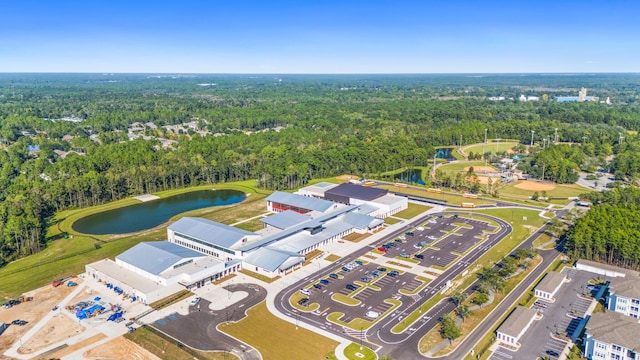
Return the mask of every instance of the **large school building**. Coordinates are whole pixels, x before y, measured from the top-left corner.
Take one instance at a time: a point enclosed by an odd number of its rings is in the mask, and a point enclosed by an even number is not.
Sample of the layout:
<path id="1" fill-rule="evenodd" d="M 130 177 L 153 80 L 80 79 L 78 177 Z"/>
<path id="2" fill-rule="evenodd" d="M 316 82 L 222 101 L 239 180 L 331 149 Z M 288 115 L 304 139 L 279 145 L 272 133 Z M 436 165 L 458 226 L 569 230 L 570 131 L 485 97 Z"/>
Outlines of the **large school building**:
<path id="1" fill-rule="evenodd" d="M 298 194 L 275 192 L 267 198 L 267 209 L 274 214 L 262 219 L 265 228 L 255 233 L 202 218 L 184 217 L 167 227 L 167 241 L 143 242 L 117 256 L 115 261 L 107 259 L 86 265 L 88 277 L 117 286 L 140 301 L 150 303 L 183 289 L 195 289 L 243 268 L 272 278 L 289 273 L 303 265 L 304 255 L 354 232 L 363 233 L 372 232 L 385 225 L 383 219 L 387 215 L 407 208 L 407 199 L 388 194 L 384 191 L 351 184 L 338 185 L 321 183 L 313 187 L 335 191 L 324 195 L 324 199 L 306 194 L 302 191 Z"/>

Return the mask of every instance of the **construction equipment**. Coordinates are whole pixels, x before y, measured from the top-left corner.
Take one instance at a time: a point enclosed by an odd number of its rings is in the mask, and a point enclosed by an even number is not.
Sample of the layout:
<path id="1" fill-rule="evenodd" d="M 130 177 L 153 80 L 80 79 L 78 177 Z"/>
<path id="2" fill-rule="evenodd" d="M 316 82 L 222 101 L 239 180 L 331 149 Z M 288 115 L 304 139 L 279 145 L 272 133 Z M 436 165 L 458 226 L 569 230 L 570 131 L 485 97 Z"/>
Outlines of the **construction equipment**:
<path id="1" fill-rule="evenodd" d="M 33 301 L 33 297 L 28 296 L 24 295 L 23 295 L 18 298 L 18 301 L 23 302 Z"/>

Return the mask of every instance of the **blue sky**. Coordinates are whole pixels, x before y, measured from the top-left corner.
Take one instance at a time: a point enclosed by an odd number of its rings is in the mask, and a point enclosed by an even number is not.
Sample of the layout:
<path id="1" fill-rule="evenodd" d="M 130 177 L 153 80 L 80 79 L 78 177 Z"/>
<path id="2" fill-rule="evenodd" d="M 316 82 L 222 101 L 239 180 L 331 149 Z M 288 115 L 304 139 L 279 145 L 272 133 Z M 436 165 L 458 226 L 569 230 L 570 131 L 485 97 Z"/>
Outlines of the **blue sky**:
<path id="1" fill-rule="evenodd" d="M 547 0 L 531 1 L 403 1 L 266 0 L 154 1 L 87 0 L 77 1 L 20 0 L 4 2 L 0 14 L 0 72 L 141 72 L 192 73 L 447 73 L 526 72 L 640 72 L 640 1 Z"/>

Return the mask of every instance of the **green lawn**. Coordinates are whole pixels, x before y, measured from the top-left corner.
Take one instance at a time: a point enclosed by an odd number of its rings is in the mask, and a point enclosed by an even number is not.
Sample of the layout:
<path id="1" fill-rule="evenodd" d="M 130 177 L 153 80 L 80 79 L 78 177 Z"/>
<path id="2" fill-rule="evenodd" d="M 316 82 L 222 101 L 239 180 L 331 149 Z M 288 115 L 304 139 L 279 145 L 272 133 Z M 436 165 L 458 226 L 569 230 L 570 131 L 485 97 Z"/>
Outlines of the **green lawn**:
<path id="1" fill-rule="evenodd" d="M 374 351 L 369 348 L 365 346 L 361 346 L 361 344 L 352 343 L 346 347 L 344 351 L 344 355 L 350 360 L 377 360 L 377 355 Z"/>
<path id="2" fill-rule="evenodd" d="M 322 359 L 336 348 L 337 342 L 291 323 L 277 318 L 268 311 L 264 301 L 253 308 L 247 311 L 247 317 L 236 323 L 223 324 L 219 325 L 220 330 L 256 348 L 261 353 L 263 360 L 298 359 Z"/>
<path id="3" fill-rule="evenodd" d="M 483 161 L 461 161 L 447 164 L 437 167 L 440 171 L 448 173 L 449 172 L 466 172 L 465 168 L 470 167 L 475 167 L 484 166 L 487 164 Z"/>
<path id="4" fill-rule="evenodd" d="M 397 223 L 403 220 L 401 220 L 394 218 L 390 217 L 386 217 L 384 221 L 385 221 L 385 224 L 392 225 Z"/>
<path id="5" fill-rule="evenodd" d="M 478 205 L 485 204 L 495 204 L 495 202 L 490 200 L 480 199 L 473 199 L 465 198 L 461 195 L 450 193 L 433 193 L 429 192 L 425 189 L 423 189 L 412 187 L 402 188 L 391 185 L 380 185 L 379 188 L 387 189 L 391 192 L 396 192 L 408 194 L 426 198 L 431 199 L 437 201 L 445 201 L 449 204 L 454 205 L 460 205 L 464 202 L 472 202 Z M 392 216 L 399 216 L 396 214 Z"/>
<path id="6" fill-rule="evenodd" d="M 489 142 L 485 144 L 481 143 L 468 146 L 463 148 L 463 152 L 468 156 L 470 152 L 477 153 L 482 153 L 484 148 L 484 152 L 490 152 L 493 154 L 497 153 L 501 154 L 506 151 L 511 149 L 520 143 L 516 142 Z"/>
<path id="7" fill-rule="evenodd" d="M 422 213 L 432 208 L 432 207 L 413 203 L 409 203 L 408 208 L 393 215 L 395 217 L 401 218 L 404 219 L 410 219 L 421 214 Z"/>

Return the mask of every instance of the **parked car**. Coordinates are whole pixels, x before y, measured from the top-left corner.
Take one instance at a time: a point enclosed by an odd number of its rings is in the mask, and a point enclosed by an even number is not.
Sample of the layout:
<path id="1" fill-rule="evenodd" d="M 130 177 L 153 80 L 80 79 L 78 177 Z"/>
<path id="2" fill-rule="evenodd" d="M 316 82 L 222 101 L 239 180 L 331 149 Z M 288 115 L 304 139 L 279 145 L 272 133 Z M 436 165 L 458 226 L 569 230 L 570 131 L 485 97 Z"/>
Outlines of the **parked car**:
<path id="1" fill-rule="evenodd" d="M 359 265 L 363 265 L 363 262 L 359 260 L 356 260 L 353 262 Z"/>
<path id="2" fill-rule="evenodd" d="M 396 271 L 394 270 L 387 273 L 387 275 L 391 277 L 394 277 L 400 274 Z"/>
<path id="3" fill-rule="evenodd" d="M 318 283 L 314 284 L 313 287 L 317 289 L 321 289 L 322 287 L 322 285 Z"/>
<path id="4" fill-rule="evenodd" d="M 191 300 L 190 305 L 190 306 L 194 306 L 198 304 L 201 298 L 199 297 L 195 297 L 195 298 Z"/>
<path id="5" fill-rule="evenodd" d="M 352 284 L 348 284 L 345 286 L 348 290 L 353 291 L 354 291 L 358 288 L 354 285 Z"/>
<path id="6" fill-rule="evenodd" d="M 29 321 L 22 320 L 16 319 L 18 320 L 13 320 L 11 323 L 14 325 L 18 325 L 23 326 L 29 323 L 27 322 Z"/>
<path id="7" fill-rule="evenodd" d="M 377 270 L 381 272 L 386 272 L 387 270 L 386 268 L 382 267 L 378 267 L 378 268 Z"/>
<path id="8" fill-rule="evenodd" d="M 421 249 L 423 247 L 419 244 L 414 244 L 413 247 L 417 249 Z"/>
<path id="9" fill-rule="evenodd" d="M 300 289 L 300 292 L 303 294 L 308 296 L 312 294 L 311 293 L 310 290 L 306 289 Z"/>
<path id="10" fill-rule="evenodd" d="M 398 238 L 394 240 L 394 241 L 398 243 L 402 243 L 402 240 Z"/>
<path id="11" fill-rule="evenodd" d="M 359 279 L 363 282 L 367 283 L 371 280 L 367 277 L 362 277 Z"/>
<path id="12" fill-rule="evenodd" d="M 299 305 L 304 306 L 309 302 L 309 298 L 305 298 L 307 297 L 300 299 L 298 302 Z"/>
<path id="13" fill-rule="evenodd" d="M 422 254 L 417 254 L 416 253 L 415 258 L 420 259 L 424 259 L 424 255 Z"/>
<path id="14" fill-rule="evenodd" d="M 329 277 L 332 279 L 338 279 L 338 275 L 334 273 L 330 273 L 332 274 L 329 274 Z"/>
<path id="15" fill-rule="evenodd" d="M 378 277 L 380 275 L 379 271 L 373 271 L 369 274 L 373 277 Z"/>
<path id="16" fill-rule="evenodd" d="M 320 282 L 321 284 L 325 285 L 329 284 L 329 281 L 326 279 L 321 279 Z"/>
<path id="17" fill-rule="evenodd" d="M 342 270 L 346 272 L 350 272 L 351 270 L 350 269 L 346 267 L 342 267 Z"/>
<path id="18" fill-rule="evenodd" d="M 410 231 L 408 232 L 406 232 L 405 235 L 410 236 L 414 236 L 414 232 Z"/>
<path id="19" fill-rule="evenodd" d="M 380 313 L 375 311 L 368 311 L 365 315 L 366 317 L 374 319 L 378 318 L 380 315 Z"/>
<path id="20" fill-rule="evenodd" d="M 409 255 L 405 253 L 401 253 L 400 256 L 401 257 L 405 258 L 409 258 L 410 257 Z"/>
<path id="21" fill-rule="evenodd" d="M 387 250 L 385 247 L 378 247 L 377 250 L 384 253 L 388 251 Z"/>

